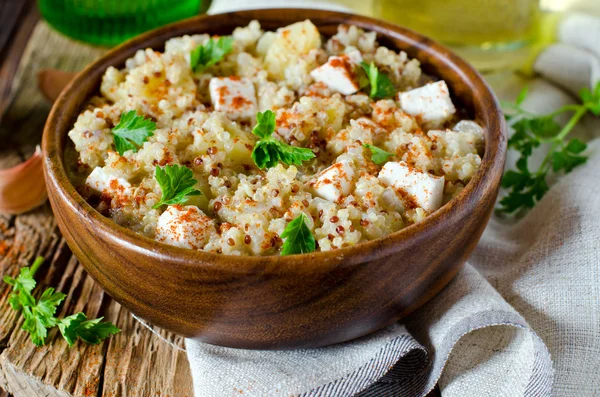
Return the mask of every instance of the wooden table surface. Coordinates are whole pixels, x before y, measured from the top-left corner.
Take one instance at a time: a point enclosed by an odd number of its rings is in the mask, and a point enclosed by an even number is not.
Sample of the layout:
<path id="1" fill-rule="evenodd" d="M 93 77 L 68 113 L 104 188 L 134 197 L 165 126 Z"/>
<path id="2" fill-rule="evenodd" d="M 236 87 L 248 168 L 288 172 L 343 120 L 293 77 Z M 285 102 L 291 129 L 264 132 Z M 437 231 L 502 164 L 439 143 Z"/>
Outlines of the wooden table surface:
<path id="1" fill-rule="evenodd" d="M 70 349 L 55 330 L 50 332 L 47 346 L 36 348 L 29 340 L 28 334 L 21 330 L 22 320 L 7 304 L 9 288 L 2 282 L 0 288 L 0 388 L 0 397 L 6 396 L 7 392 L 16 397 L 123 396 L 144 397 L 148 396 L 193 397 L 193 391 L 189 364 L 183 346 L 183 339 L 158 329 L 154 330 L 178 347 L 173 347 L 159 338 L 131 316 L 129 312 L 114 301 L 90 278 L 66 245 L 58 230 L 48 203 L 38 209 L 19 216 L 0 215 L 0 266 L 3 274 L 16 275 L 22 266 L 28 266 L 36 256 L 41 255 L 48 259 L 36 275 L 38 285 L 35 294 L 51 285 L 68 295 L 60 310 L 59 317 L 82 311 L 90 317 L 104 316 L 122 329 L 121 333 L 94 347 L 78 342 Z M 38 70 L 45 68 L 55 68 L 68 71 L 77 71 L 104 51 L 68 39 L 51 30 L 45 23 L 41 22 L 33 0 L 0 0 L 0 169 L 19 163 L 30 155 L 40 140 L 43 125 L 51 105 L 41 97 L 34 83 Z M 437 390 L 428 397 L 439 395 Z"/>

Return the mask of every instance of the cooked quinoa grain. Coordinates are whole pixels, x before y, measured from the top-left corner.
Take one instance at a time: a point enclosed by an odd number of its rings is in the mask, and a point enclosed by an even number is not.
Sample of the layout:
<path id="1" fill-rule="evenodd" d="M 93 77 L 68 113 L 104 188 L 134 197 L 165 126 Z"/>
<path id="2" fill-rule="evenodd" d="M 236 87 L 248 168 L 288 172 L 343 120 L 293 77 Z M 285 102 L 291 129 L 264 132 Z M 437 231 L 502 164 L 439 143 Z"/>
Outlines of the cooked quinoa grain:
<path id="1" fill-rule="evenodd" d="M 69 133 L 74 149 L 70 172 L 79 191 L 99 211 L 121 225 L 156 240 L 179 247 L 233 255 L 277 255 L 284 241 L 280 236 L 291 221 L 304 213 L 306 225 L 315 238 L 317 250 L 325 251 L 350 246 L 390 234 L 421 220 L 460 193 L 480 166 L 484 143 L 483 129 L 473 121 L 461 119 L 452 102 L 446 84 L 423 75 L 417 60 L 378 44 L 376 34 L 353 26 L 340 25 L 336 34 L 326 40 L 308 19 L 273 32 L 263 32 L 257 20 L 232 32 L 232 50 L 212 66 L 191 70 L 190 52 L 212 39 L 209 35 L 184 36 L 167 40 L 164 53 L 148 49 L 139 51 L 120 69 L 109 67 L 103 77 L 99 95 L 91 100 Z M 316 157 L 299 165 L 278 164 L 272 168 L 258 169 L 251 156 L 258 137 L 252 133 L 257 113 L 269 110 L 276 114 L 274 138 L 292 146 L 310 149 Z M 190 168 L 197 183 L 194 188 L 202 193 L 174 205 L 160 205 L 162 192 L 154 174 L 156 168 L 177 164 Z M 152 135 L 135 150 L 127 150 L 121 155 L 117 152 L 112 131 L 125 112 L 132 111 L 157 125 Z M 390 81 L 396 93 L 377 100 L 370 97 L 361 62 L 375 65 Z M 386 153 L 382 162 L 364 144 L 371 144 Z"/>

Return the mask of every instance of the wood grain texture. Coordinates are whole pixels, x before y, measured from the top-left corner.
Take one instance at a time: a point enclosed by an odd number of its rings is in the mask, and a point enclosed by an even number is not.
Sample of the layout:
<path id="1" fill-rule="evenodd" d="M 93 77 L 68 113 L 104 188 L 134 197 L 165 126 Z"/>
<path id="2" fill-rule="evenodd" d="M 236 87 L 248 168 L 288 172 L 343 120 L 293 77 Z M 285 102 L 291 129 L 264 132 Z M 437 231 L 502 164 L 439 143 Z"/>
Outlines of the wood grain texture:
<path id="1" fill-rule="evenodd" d="M 22 320 L 7 304 L 8 288 L 3 282 L 0 286 L 0 386 L 16 397 L 99 396 L 150 396 L 193 397 L 191 376 L 185 352 L 170 346 L 132 318 L 129 312 L 109 297 L 87 273 L 71 252 L 57 227 L 49 205 L 48 204 L 20 216 L 0 215 L 0 266 L 3 274 L 16 275 L 22 266 L 28 266 L 36 255 L 42 255 L 48 259 L 36 275 L 38 286 L 33 294 L 39 295 L 43 289 L 52 286 L 68 295 L 60 310 L 60 316 L 82 311 L 92 317 L 104 316 L 122 329 L 121 333 L 96 347 L 80 343 L 69 349 L 55 329 L 50 335 L 47 347 L 37 348 L 30 342 L 27 334 L 21 330 Z M 106 51 L 72 41 L 54 32 L 42 21 L 36 28 L 23 54 L 20 67 L 14 80 L 12 98 L 0 125 L 0 168 L 7 168 L 25 159 L 40 141 L 42 127 L 51 106 L 36 89 L 36 75 L 41 68 L 56 68 L 67 71 L 76 71 Z M 161 330 L 156 331 L 179 347 L 183 348 L 183 339 Z"/>
<path id="2" fill-rule="evenodd" d="M 43 143 L 46 177 L 50 199 L 59 226 L 70 247 L 91 275 L 111 296 L 138 315 L 163 328 L 210 343 L 242 348 L 277 348 L 314 347 L 350 340 L 389 325 L 412 312 L 434 296 L 453 278 L 475 246 L 492 212 L 505 160 L 506 131 L 498 103 L 483 79 L 468 65 L 445 48 L 411 31 L 366 17 L 327 11 L 289 10 L 254 10 L 189 19 L 138 37 L 106 55 L 80 73 L 57 100 L 45 128 Z M 66 135 L 87 98 L 97 90 L 102 75 L 108 66 L 120 66 L 140 48 L 161 49 L 167 38 L 195 33 L 228 34 L 237 26 L 246 26 L 251 19 L 258 19 L 266 31 L 308 18 L 326 35 L 334 34 L 339 23 L 353 24 L 378 33 L 380 42 L 420 60 L 424 71 L 446 80 L 455 101 L 485 128 L 485 153 L 480 169 L 459 196 L 423 221 L 384 238 L 333 251 L 283 257 L 233 257 L 167 246 L 120 227 L 98 213 L 81 198 L 67 178 L 62 162 Z"/>

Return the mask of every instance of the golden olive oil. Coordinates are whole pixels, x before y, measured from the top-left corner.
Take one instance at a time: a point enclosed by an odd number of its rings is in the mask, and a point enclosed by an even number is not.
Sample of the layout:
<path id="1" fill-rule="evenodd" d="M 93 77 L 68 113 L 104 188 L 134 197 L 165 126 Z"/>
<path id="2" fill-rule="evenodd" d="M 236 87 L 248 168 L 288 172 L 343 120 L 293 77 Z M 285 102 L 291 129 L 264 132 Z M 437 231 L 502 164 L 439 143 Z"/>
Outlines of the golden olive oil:
<path id="1" fill-rule="evenodd" d="M 480 68 L 489 69 L 507 62 L 514 64 L 519 62 L 512 55 L 525 48 L 535 40 L 540 13 L 539 0 L 373 0 L 373 14 L 377 17 L 393 22 L 416 31 L 452 47 Z"/>

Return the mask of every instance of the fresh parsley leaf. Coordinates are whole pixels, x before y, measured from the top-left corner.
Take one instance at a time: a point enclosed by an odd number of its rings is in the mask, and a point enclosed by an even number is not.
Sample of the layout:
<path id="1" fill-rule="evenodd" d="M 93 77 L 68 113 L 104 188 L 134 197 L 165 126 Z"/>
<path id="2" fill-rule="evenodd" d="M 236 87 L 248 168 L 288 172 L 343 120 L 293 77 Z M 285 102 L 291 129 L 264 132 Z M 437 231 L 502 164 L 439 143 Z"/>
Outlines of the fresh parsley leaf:
<path id="1" fill-rule="evenodd" d="M 96 345 L 111 335 L 117 334 L 121 330 L 109 322 L 102 322 L 103 317 L 92 320 L 88 320 L 86 315 L 81 312 L 64 318 L 59 321 L 58 326 L 61 333 L 70 347 L 76 342 L 77 338 L 80 338 L 87 343 Z"/>
<path id="2" fill-rule="evenodd" d="M 371 88 L 370 93 L 370 97 L 376 99 L 381 99 L 393 96 L 397 92 L 392 82 L 388 76 L 384 73 L 380 73 L 376 65 L 372 61 L 369 65 L 365 62 L 361 62 L 361 66 L 365 72 L 368 78 Z"/>
<path id="3" fill-rule="evenodd" d="M 4 282 L 14 287 L 15 292 L 24 292 L 29 293 L 35 288 L 36 284 L 35 280 L 32 277 L 30 268 L 26 267 L 21 268 L 19 276 L 15 279 L 9 276 L 4 276 Z"/>
<path id="4" fill-rule="evenodd" d="M 256 116 L 257 122 L 256 126 L 253 128 L 252 133 L 260 138 L 266 138 L 270 137 L 273 133 L 275 129 L 276 125 L 276 117 L 274 111 L 268 110 L 262 113 L 258 112 Z"/>
<path id="5" fill-rule="evenodd" d="M 233 38 L 229 36 L 223 36 L 216 40 L 212 38 L 205 44 L 197 47 L 190 53 L 190 66 L 195 73 L 201 72 L 206 68 L 215 64 L 221 60 L 226 55 L 232 51 L 233 42 Z"/>
<path id="6" fill-rule="evenodd" d="M 528 85 L 521 90 L 516 99 L 515 102 L 517 106 L 522 104 L 526 98 L 528 94 Z"/>
<path id="7" fill-rule="evenodd" d="M 371 151 L 371 160 L 375 163 L 379 165 L 380 165 L 388 161 L 389 157 L 393 156 L 394 154 L 386 151 L 378 147 L 371 144 L 364 144 L 363 146 Z"/>
<path id="8" fill-rule="evenodd" d="M 597 83 L 593 91 L 591 91 L 587 88 L 583 88 L 580 92 L 580 96 L 586 109 L 592 113 L 596 116 L 600 116 L 600 83 Z"/>
<path id="9" fill-rule="evenodd" d="M 47 288 L 34 306 L 23 306 L 23 313 L 25 320 L 22 329 L 29 333 L 34 344 L 41 347 L 45 342 L 47 334 L 47 329 L 56 326 L 57 320 L 54 315 L 58 306 L 64 299 L 66 295 L 59 292 L 55 292 L 54 288 Z"/>
<path id="10" fill-rule="evenodd" d="M 121 156 L 128 150 L 132 150 L 135 152 L 147 141 L 149 137 L 154 135 L 153 131 L 156 129 L 156 125 L 153 121 L 137 115 L 135 110 L 130 111 L 122 114 L 119 122 L 112 130 L 113 137 L 116 149 Z"/>
<path id="11" fill-rule="evenodd" d="M 30 295 L 36 285 L 36 282 L 33 276 L 35 272 L 40 267 L 44 260 L 41 256 L 36 258 L 31 267 L 27 267 L 21 268 L 19 276 L 15 279 L 9 276 L 4 276 L 3 281 L 13 287 L 13 290 L 9 296 L 8 301 L 12 308 L 17 311 L 20 310 L 24 306 L 33 306 L 35 303 L 35 299 Z"/>
<path id="12" fill-rule="evenodd" d="M 22 314 L 25 320 L 22 326 L 22 329 L 29 333 L 31 339 L 34 344 L 39 347 L 45 344 L 47 335 L 48 333 L 47 329 L 52 327 L 46 325 L 42 320 L 34 315 L 29 307 L 23 307 Z"/>
<path id="13" fill-rule="evenodd" d="M 256 143 L 252 153 L 252 157 L 256 165 L 261 169 L 274 167 L 279 162 L 289 165 L 293 164 L 298 165 L 315 157 L 313 151 L 307 148 L 302 148 L 289 145 L 272 137 L 276 125 L 275 118 L 275 113 L 268 109 L 265 113 L 257 112 L 257 123 L 252 132 L 261 139 Z"/>
<path id="14" fill-rule="evenodd" d="M 281 255 L 288 255 L 305 253 L 309 253 L 315 251 L 315 239 L 306 223 L 306 215 L 302 213 L 288 224 L 281 235 L 281 238 L 285 240 L 281 250 Z"/>
<path id="15" fill-rule="evenodd" d="M 531 208 L 540 200 L 549 189 L 547 179 L 551 173 L 570 172 L 578 166 L 586 162 L 587 157 L 581 154 L 588 148 L 585 143 L 576 139 L 565 142 L 568 135 L 580 119 L 588 112 L 600 116 L 600 81 L 592 91 L 585 89 L 581 91 L 580 95 L 583 102 L 581 105 L 567 105 L 547 115 L 536 115 L 528 112 L 520 107 L 527 95 L 527 89 L 523 89 L 517 98 L 515 104 L 506 104 L 505 108 L 511 109 L 512 113 L 507 113 L 505 117 L 514 131 L 508 142 L 508 147 L 520 153 L 515 170 L 507 170 L 502 179 L 502 187 L 510 191 L 500 201 L 498 211 L 502 213 L 512 213 L 521 210 Z M 536 171 L 530 171 L 528 167 L 528 161 L 534 150 L 542 144 L 548 144 L 551 148 Z M 555 121 L 555 117 L 565 112 L 574 112 L 570 120 L 562 127 Z"/>
<path id="16" fill-rule="evenodd" d="M 44 261 L 44 257 L 38 257 L 30 268 L 23 268 L 16 279 L 8 276 L 4 276 L 4 281 L 13 287 L 13 291 L 9 297 L 9 301 L 13 309 L 20 312 L 24 319 L 22 329 L 29 333 L 32 341 L 37 347 L 45 344 L 49 329 L 58 325 L 63 335 L 68 334 L 65 338 L 68 344 L 72 345 L 72 333 L 68 333 L 67 329 L 74 329 L 74 334 L 89 343 L 96 343 L 110 335 L 120 331 L 110 323 L 100 322 L 102 318 L 95 320 L 88 320 L 82 312 L 61 320 L 55 317 L 56 310 L 65 297 L 63 293 L 57 292 L 52 288 L 47 288 L 37 301 L 31 294 L 36 284 L 34 276 L 38 268 Z M 79 324 L 73 326 L 72 319 L 80 319 L 84 316 Z"/>
<path id="17" fill-rule="evenodd" d="M 160 201 L 152 207 L 156 209 L 163 205 L 181 204 L 186 202 L 188 196 L 197 196 L 203 194 L 193 187 L 199 182 L 194 178 L 193 171 L 184 166 L 175 165 L 168 165 L 163 168 L 156 166 L 155 173 L 155 177 L 162 191 L 162 196 Z"/>
<path id="18" fill-rule="evenodd" d="M 587 145 L 578 139 L 572 139 L 562 150 L 553 152 L 551 160 L 552 169 L 555 173 L 562 171 L 566 173 L 571 172 L 576 167 L 587 162 L 587 157 L 580 155 L 587 147 Z"/>

